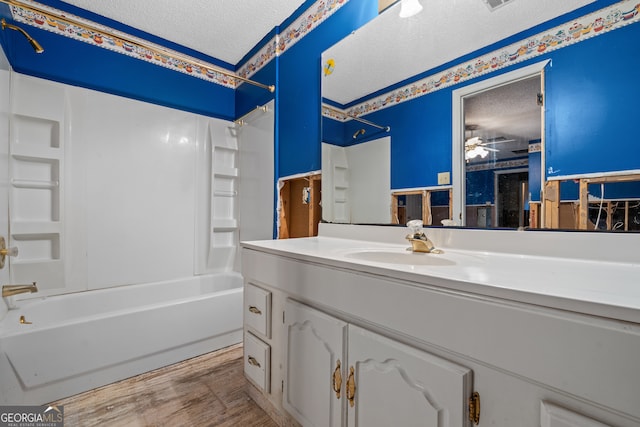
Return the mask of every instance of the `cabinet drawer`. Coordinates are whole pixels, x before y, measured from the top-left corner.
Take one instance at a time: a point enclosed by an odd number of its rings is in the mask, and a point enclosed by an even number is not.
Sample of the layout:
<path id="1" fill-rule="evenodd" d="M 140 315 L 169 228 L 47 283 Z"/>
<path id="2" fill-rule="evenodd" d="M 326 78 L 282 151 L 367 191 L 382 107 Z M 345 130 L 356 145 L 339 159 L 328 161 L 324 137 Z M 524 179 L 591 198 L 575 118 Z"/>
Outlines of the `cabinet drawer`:
<path id="1" fill-rule="evenodd" d="M 270 346 L 259 339 L 249 332 L 245 332 L 244 339 L 244 371 L 246 376 L 257 386 L 266 392 L 270 392 Z"/>
<path id="2" fill-rule="evenodd" d="M 251 327 L 257 332 L 267 338 L 270 338 L 271 332 L 271 292 L 256 286 L 248 283 L 245 288 L 244 320 L 245 324 Z"/>

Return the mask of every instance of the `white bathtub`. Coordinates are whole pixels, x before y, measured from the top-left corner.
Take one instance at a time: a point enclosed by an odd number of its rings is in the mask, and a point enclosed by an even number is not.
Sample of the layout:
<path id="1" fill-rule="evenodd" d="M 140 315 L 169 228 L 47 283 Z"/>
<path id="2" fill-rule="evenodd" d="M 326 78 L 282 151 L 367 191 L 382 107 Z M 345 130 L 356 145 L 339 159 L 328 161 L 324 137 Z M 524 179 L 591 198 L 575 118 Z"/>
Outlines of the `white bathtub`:
<path id="1" fill-rule="evenodd" d="M 16 309 L 11 309 L 0 323 L 0 404 L 43 404 L 208 352 L 241 342 L 242 338 L 242 277 L 236 273 L 192 277 L 158 283 L 126 286 L 18 302 Z M 30 324 L 20 324 L 20 315 L 24 317 Z"/>

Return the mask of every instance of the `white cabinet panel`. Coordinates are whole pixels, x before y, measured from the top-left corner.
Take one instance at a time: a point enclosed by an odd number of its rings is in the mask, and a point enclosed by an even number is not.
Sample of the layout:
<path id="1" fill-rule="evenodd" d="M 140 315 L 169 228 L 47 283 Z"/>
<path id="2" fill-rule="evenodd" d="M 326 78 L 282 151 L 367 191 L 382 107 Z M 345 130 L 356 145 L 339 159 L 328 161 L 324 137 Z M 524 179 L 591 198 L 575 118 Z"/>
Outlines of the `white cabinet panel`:
<path id="1" fill-rule="evenodd" d="M 354 368 L 356 389 L 354 401 L 348 408 L 348 426 L 388 426 L 392 425 L 448 427 L 469 425 L 467 407 L 466 403 L 472 392 L 472 373 L 469 369 L 355 326 L 349 325 L 348 355 L 349 369 Z"/>
<path id="2" fill-rule="evenodd" d="M 285 380 L 283 407 L 304 426 L 315 426 L 319 427 L 340 426 L 342 422 L 342 400 L 333 389 L 333 373 L 336 367 L 344 361 L 343 345 L 347 324 L 344 322 L 301 304 L 287 299 L 285 307 L 285 325 L 287 332 Z"/>
<path id="3" fill-rule="evenodd" d="M 541 402 L 541 427 L 610 427 L 609 425 L 601 423 L 592 419 L 547 402 Z"/>

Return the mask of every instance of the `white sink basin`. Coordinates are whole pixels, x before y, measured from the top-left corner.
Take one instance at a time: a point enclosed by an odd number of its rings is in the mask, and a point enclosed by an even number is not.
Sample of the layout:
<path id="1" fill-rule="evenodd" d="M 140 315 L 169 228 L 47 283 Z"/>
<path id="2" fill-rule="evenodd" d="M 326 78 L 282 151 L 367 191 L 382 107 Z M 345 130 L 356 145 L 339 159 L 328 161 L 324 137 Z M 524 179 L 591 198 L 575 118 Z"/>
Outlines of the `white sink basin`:
<path id="1" fill-rule="evenodd" d="M 454 261 L 444 258 L 440 254 L 428 253 L 421 253 L 403 250 L 362 250 L 345 254 L 346 258 L 375 262 L 391 264 L 438 266 L 448 266 L 455 265 Z"/>

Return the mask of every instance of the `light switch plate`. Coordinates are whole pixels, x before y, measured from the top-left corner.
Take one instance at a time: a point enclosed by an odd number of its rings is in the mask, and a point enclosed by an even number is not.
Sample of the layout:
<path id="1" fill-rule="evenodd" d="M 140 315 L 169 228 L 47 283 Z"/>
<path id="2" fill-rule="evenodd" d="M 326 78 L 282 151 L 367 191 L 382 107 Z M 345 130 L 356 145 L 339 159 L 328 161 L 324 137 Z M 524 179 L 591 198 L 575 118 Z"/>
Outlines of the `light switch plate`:
<path id="1" fill-rule="evenodd" d="M 438 185 L 445 185 L 450 184 L 450 172 L 440 172 L 442 173 L 438 173 Z"/>

